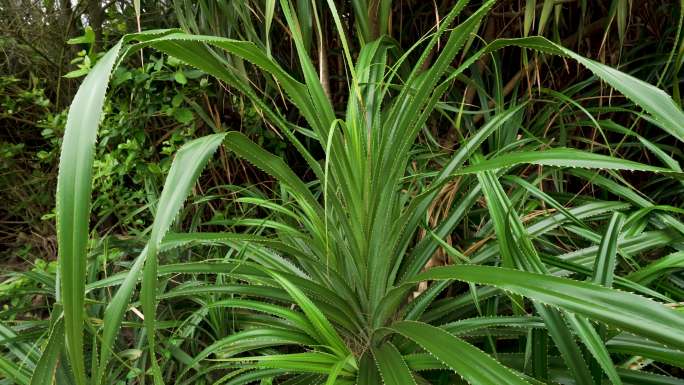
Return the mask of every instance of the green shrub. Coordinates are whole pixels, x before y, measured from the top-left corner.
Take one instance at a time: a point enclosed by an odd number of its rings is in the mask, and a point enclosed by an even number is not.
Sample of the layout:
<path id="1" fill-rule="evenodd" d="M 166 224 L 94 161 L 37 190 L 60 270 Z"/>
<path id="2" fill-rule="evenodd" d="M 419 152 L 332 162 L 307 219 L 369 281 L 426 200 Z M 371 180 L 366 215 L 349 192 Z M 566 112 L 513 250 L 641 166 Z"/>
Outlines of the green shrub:
<path id="1" fill-rule="evenodd" d="M 675 307 L 682 293 L 670 271 L 682 264 L 680 208 L 657 203 L 634 190 L 626 180 L 635 172 L 678 187 L 683 176 L 677 161 L 654 142 L 617 123 L 598 119 L 613 107 L 595 108 L 587 117 L 605 139 L 597 148 L 574 149 L 557 145 L 558 138 L 537 134 L 522 122 L 547 128 L 559 100 L 572 106 L 571 94 L 547 92 L 552 101 L 521 94 L 505 104 L 499 87 L 493 107 L 478 125 L 464 101 L 445 99 L 452 82 L 463 78 L 479 58 L 510 46 L 574 60 L 631 101 L 625 112 L 638 114 L 663 136 L 680 145 L 684 140 L 684 113 L 665 92 L 618 70 L 583 57 L 544 38 L 499 39 L 480 47 L 473 39 L 494 0 L 461 15 L 468 1 L 460 1 L 441 21 L 439 28 L 415 49 L 417 55 L 392 56 L 393 42 L 383 38 L 367 42 L 353 56 L 342 32 L 349 86 L 344 112 L 336 112 L 319 79 L 289 1 L 280 1 L 299 56 L 303 83 L 287 72 L 261 47 L 249 42 L 168 30 L 127 35 L 93 66 L 72 103 L 62 145 L 57 198 L 59 289 L 41 359 L 16 348 L 13 356 L 30 355 L 27 367 L 5 359 L 3 371 L 20 383 L 65 378 L 79 384 L 113 383 L 149 375 L 154 382 L 249 384 L 478 384 L 599 383 L 652 384 L 679 383 L 674 379 L 634 368 L 648 359 L 681 367 L 684 347 L 684 315 Z M 257 111 L 297 150 L 313 176 L 304 179 L 285 162 L 237 131 L 219 132 L 192 140 L 176 150 L 162 190 L 155 202 L 151 228 L 138 236 L 146 242 L 125 270 L 113 276 L 95 277 L 88 262 L 90 203 L 94 165 L 108 159 L 94 149 L 108 83 L 121 58 L 149 46 L 226 83 L 249 98 Z M 277 180 L 277 200 L 246 193 L 233 201 L 269 214 L 216 219 L 184 230 L 175 222 L 205 165 L 221 145 Z M 294 122 L 265 100 L 213 48 L 242 58 L 273 78 L 303 119 Z M 429 118 L 442 113 L 460 136 L 455 153 L 432 157 L 415 145 Z M 636 138 L 663 167 L 621 158 L 616 149 Z M 474 222 L 471 247 L 459 250 L 447 239 L 460 222 Z M 604 199 L 555 187 L 572 179 L 604 190 Z M 302 136 L 314 140 L 325 154 L 320 160 L 301 141 Z M 641 256 L 654 249 L 667 255 L 648 265 Z M 449 259 L 447 266 L 430 267 L 439 248 Z M 339 30 L 344 29 L 332 1 L 328 2 Z M 138 151 L 128 140 L 120 151 Z M 403 78 L 395 70 L 402 65 L 410 69 Z M 118 338 L 125 325 L 127 344 Z M 619 132 L 617 144 L 608 139 Z M 437 214 L 446 199 L 448 208 Z"/>

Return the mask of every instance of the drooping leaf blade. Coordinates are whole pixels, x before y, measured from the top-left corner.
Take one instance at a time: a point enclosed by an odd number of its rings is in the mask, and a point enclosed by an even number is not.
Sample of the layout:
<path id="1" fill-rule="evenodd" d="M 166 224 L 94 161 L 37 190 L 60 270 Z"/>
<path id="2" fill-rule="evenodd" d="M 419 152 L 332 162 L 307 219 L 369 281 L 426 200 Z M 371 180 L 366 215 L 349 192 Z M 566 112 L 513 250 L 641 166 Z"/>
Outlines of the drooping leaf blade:
<path id="1" fill-rule="evenodd" d="M 611 289 L 589 283 L 558 277 L 497 267 L 466 265 L 438 267 L 416 276 L 413 281 L 452 279 L 492 286 L 519 294 L 540 302 L 566 310 L 626 331 L 631 332 L 679 349 L 684 349 L 684 315 L 667 307 L 662 304 L 631 293 Z"/>

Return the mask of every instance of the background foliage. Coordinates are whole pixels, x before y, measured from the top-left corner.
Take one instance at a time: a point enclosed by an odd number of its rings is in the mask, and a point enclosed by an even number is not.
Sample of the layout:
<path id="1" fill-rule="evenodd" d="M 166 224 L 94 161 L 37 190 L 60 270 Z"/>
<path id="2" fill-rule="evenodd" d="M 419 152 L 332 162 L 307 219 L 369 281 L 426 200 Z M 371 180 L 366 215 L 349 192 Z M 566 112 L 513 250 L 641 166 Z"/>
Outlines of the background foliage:
<path id="1" fill-rule="evenodd" d="M 332 255 L 351 255 L 347 238 L 316 238 L 345 221 L 339 207 L 328 207 L 328 189 L 344 195 L 343 163 L 320 161 L 316 170 L 263 106 L 256 103 L 250 91 L 290 122 L 305 150 L 318 161 L 335 151 L 336 128 L 315 126 L 283 82 L 234 50 L 209 45 L 201 47 L 227 67 L 236 80 L 217 79 L 162 44 L 128 56 L 112 74 L 94 154 L 86 275 L 88 286 L 84 368 L 71 367 L 62 356 L 55 380 L 78 382 L 81 369 L 93 383 L 137 383 L 156 381 L 187 383 L 325 383 L 358 383 L 357 368 L 371 367 L 366 382 L 451 384 L 462 380 L 444 367 L 449 361 L 417 336 L 438 331 L 411 329 L 411 323 L 396 323 L 391 331 L 369 327 L 384 343 L 351 333 L 338 311 L 365 314 L 349 322 L 367 322 L 364 309 L 328 309 L 324 296 L 334 294 L 337 282 L 322 274 L 316 288 L 260 270 L 288 271 L 290 261 L 309 274 L 318 269 L 303 263 L 292 247 L 326 261 Z M 343 119 L 339 135 L 353 135 L 355 83 L 351 67 L 377 38 L 384 36 L 389 64 L 403 63 L 377 76 L 394 78 L 386 97 L 399 97 L 417 62 L 425 72 L 435 67 L 449 40 L 437 39 L 433 50 L 413 46 L 443 27 L 456 1 L 338 1 L 335 14 L 324 1 L 291 1 L 292 10 L 275 1 L 178 1 L 142 2 L 139 20 L 132 2 L 0 1 L 1 35 L 0 122 L 2 282 L 0 286 L 0 337 L 3 341 L 0 377 L 5 383 L 29 383 L 52 345 L 61 312 L 56 300 L 57 244 L 54 198 L 68 106 L 82 80 L 125 33 L 180 26 L 185 32 L 247 41 L 301 83 L 329 99 L 332 114 Z M 559 169 L 532 163 L 503 173 L 458 176 L 439 186 L 404 247 L 410 255 L 428 256 L 416 269 L 469 262 L 488 266 L 524 254 L 538 254 L 545 267 L 535 273 L 556 274 L 610 286 L 613 278 L 597 276 L 601 261 L 616 265 L 614 286 L 662 301 L 677 310 L 682 299 L 682 179 L 642 172 Z M 387 201 L 399 207 L 428 188 L 478 128 L 501 119 L 503 125 L 484 140 L 482 153 L 467 153 L 470 165 L 515 151 L 563 146 L 680 171 L 682 140 L 660 129 L 633 99 L 627 99 L 576 62 L 529 49 L 507 48 L 483 56 L 450 81 L 417 131 L 404 165 L 396 167 L 401 194 L 388 190 Z M 617 382 L 602 365 L 600 349 L 587 344 L 596 333 L 605 344 L 609 362 L 624 383 L 681 383 L 682 345 L 668 346 L 586 321 L 563 313 L 564 324 L 581 342 L 564 349 L 546 334 L 553 317 L 520 296 L 494 294 L 483 280 L 426 284 L 428 276 L 401 298 L 403 309 L 391 315 L 443 326 L 529 378 L 564 383 Z M 664 89 L 680 107 L 681 66 L 684 61 L 681 5 L 675 1 L 526 1 L 497 1 L 446 66 L 457 68 L 477 50 L 498 39 L 541 35 L 571 50 Z M 149 303 L 141 290 L 134 290 L 119 334 L 114 330 L 111 358 L 104 361 L 101 328 L 117 291 L 109 279 L 133 269 L 137 255 L 150 255 L 151 236 L 163 237 L 168 228 L 180 238 L 159 253 L 160 278 Z M 182 145 L 195 138 L 237 130 L 263 149 L 280 157 L 303 180 L 305 193 L 244 138 L 229 134 L 243 149 L 219 147 L 215 156 Z M 170 205 L 168 224 L 159 217 L 166 203 L 162 186 L 173 178 L 173 161 L 199 175 L 196 180 L 176 180 L 172 187 L 187 186 L 189 197 L 184 207 Z M 292 259 L 268 265 L 262 251 L 242 239 L 182 239 L 182 234 L 215 234 L 219 232 L 269 238 L 271 249 Z M 174 272 L 173 264 L 206 261 L 247 261 L 245 276 L 214 275 L 193 264 Z M 299 316 L 316 325 L 315 336 L 281 334 Z M 324 232 L 302 200 L 309 190 L 324 212 Z M 275 365 L 232 358 L 292 354 Z M 317 323 L 308 306 L 323 308 L 335 331 Z M 465 7 L 457 22 L 476 16 L 480 1 Z M 280 339 L 281 344 L 258 343 L 259 324 L 269 325 L 262 339 Z M 574 348 L 582 359 L 574 369 L 566 357 Z M 184 164 L 181 151 L 209 163 Z M 415 298 L 426 298 L 425 309 L 413 310 Z M 442 362 L 438 364 L 419 351 L 418 344 Z M 313 361 L 323 369 L 304 374 Z M 512 286 L 503 289 L 535 298 Z M 494 317 L 510 317 L 501 328 Z M 152 307 L 157 316 L 142 318 Z M 468 328 L 476 318 L 484 324 Z"/>

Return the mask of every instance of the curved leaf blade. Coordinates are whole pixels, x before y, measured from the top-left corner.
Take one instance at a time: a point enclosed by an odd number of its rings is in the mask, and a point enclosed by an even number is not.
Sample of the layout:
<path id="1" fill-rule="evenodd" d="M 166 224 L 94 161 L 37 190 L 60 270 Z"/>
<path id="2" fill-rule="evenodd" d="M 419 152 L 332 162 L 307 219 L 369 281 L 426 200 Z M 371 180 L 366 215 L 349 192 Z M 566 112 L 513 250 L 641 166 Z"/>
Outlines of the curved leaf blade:
<path id="1" fill-rule="evenodd" d="M 554 306 L 653 340 L 680 349 L 684 349 L 684 315 L 666 307 L 662 304 L 634 294 L 620 291 L 585 282 L 575 281 L 570 279 L 497 267 L 466 265 L 438 267 L 416 276 L 412 281 L 417 282 L 428 280 L 436 280 L 451 279 L 493 286 L 522 295 L 539 302 Z"/>
<path id="2" fill-rule="evenodd" d="M 118 332 L 127 306 L 144 266 L 141 300 L 145 317 L 145 326 L 150 330 L 154 330 L 156 302 L 157 265 L 156 256 L 165 235 L 199 175 L 211 156 L 223 141 L 225 134 L 214 134 L 190 141 L 180 149 L 174 158 L 161 195 L 159 200 L 150 238 L 146 247 L 137 258 L 114 297 L 105 310 L 102 344 L 98 372 L 98 379 L 102 381 L 114 344 L 114 340 Z M 148 336 L 149 346 L 154 347 L 154 333 L 150 332 Z M 157 373 L 155 382 L 160 378 Z M 157 362 L 152 358 L 153 366 Z M 153 348 L 150 353 L 154 355 Z"/>
<path id="3" fill-rule="evenodd" d="M 652 166 L 636 162 L 569 148 L 553 148 L 542 151 L 533 151 L 515 152 L 509 153 L 492 158 L 464 168 L 454 174 L 459 175 L 468 174 L 505 168 L 521 164 L 530 164 L 561 167 L 620 170 L 639 171 L 669 174 L 680 177 L 684 175 L 670 169 Z"/>
<path id="4" fill-rule="evenodd" d="M 470 383 L 488 385 L 512 384 L 529 385 L 529 383 L 522 378 L 520 374 L 502 365 L 493 358 L 477 348 L 440 328 L 419 322 L 411 321 L 401 321 L 392 325 L 389 329 L 412 340 L 421 346 L 428 352 L 464 378 Z"/>

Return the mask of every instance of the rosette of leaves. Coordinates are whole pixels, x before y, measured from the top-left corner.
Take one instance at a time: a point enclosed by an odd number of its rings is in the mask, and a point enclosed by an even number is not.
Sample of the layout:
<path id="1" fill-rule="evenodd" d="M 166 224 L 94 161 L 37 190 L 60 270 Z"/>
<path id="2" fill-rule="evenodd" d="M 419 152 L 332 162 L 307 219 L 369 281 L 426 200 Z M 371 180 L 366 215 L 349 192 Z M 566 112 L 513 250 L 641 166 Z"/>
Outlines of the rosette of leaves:
<path id="1" fill-rule="evenodd" d="M 676 379 L 634 369 L 624 357 L 640 357 L 681 367 L 684 344 L 684 315 L 672 308 L 682 291 L 655 290 L 653 284 L 683 257 L 676 252 L 659 263 L 623 276 L 616 274 L 616 262 L 650 246 L 677 250 L 684 227 L 673 213 L 599 175 L 599 170 L 648 172 L 669 179 L 683 176 L 674 161 L 661 168 L 594 152 L 555 147 L 529 137 L 486 151 L 483 143 L 494 133 L 510 129 L 524 135 L 519 119 L 529 103 L 523 100 L 501 105 L 479 125 L 466 125 L 466 135 L 442 167 L 417 174 L 409 172 L 418 135 L 449 89 L 481 56 L 510 45 L 574 59 L 644 110 L 638 112 L 678 142 L 684 141 L 684 114 L 666 93 L 625 73 L 584 58 L 541 37 L 497 40 L 476 50 L 472 39 L 495 1 L 488 1 L 464 15 L 469 1 L 459 1 L 441 21 L 439 28 L 410 54 L 391 56 L 392 42 L 381 38 L 367 43 L 353 57 L 333 1 L 327 1 L 343 43 L 349 86 L 346 110 L 335 112 L 300 36 L 296 12 L 288 0 L 281 0 L 281 9 L 292 34 L 304 79 L 292 77 L 262 49 L 249 42 L 166 30 L 131 34 L 109 51 L 88 74 L 72 104 L 61 156 L 57 206 L 60 264 L 60 290 L 50 337 L 32 376 L 34 381 L 49 381 L 58 362 L 67 363 L 75 384 L 98 383 L 117 381 L 121 344 L 117 337 L 128 308 L 142 307 L 142 329 L 136 344 L 145 351 L 144 371 L 157 383 L 400 384 L 529 384 L 552 383 L 597 384 L 680 384 Z M 268 121 L 297 149 L 316 179 L 305 183 L 282 159 L 267 152 L 239 132 L 220 133 L 193 140 L 178 151 L 157 204 L 155 218 L 144 248 L 127 271 L 101 280 L 86 282 L 86 254 L 93 146 L 110 73 L 122 57 L 144 47 L 155 48 L 221 80 L 249 98 Z M 269 220 L 243 222 L 248 232 L 168 232 L 204 165 L 220 144 L 278 180 L 282 191 L 278 201 L 242 199 L 273 213 Z M 530 164 L 541 168 L 568 168 L 575 176 L 629 197 L 627 202 L 584 200 L 571 209 L 535 186 L 545 172 L 506 179 L 523 188 L 510 195 L 502 186 L 502 177 Z M 306 125 L 292 123 L 207 47 L 236 55 L 275 79 Z M 483 227 L 489 242 L 476 252 L 461 252 L 443 240 L 478 202 L 485 208 Z M 230 332 L 190 357 L 181 350 L 191 342 L 208 312 L 229 314 Z M 202 306 L 179 325 L 170 341 L 156 311 L 159 303 L 180 298 L 195 299 Z M 159 265 L 158 256 L 168 250 L 216 244 L 237 251 L 224 258 Z M 454 178 L 459 178 L 458 200 L 439 224 L 421 237 L 431 203 Z M 553 253 L 551 232 L 564 226 L 596 244 L 567 253 Z M 555 213 L 529 226 L 519 212 L 522 192 L 554 207 Z M 96 322 L 89 318 L 87 296 L 105 288 L 115 292 Z M 440 247 L 454 258 L 448 266 L 423 269 Z M 302 135 L 316 140 L 326 155 L 318 160 L 300 143 Z M 169 276 L 217 277 L 175 286 Z M 174 360 L 163 360 L 159 350 L 172 350 Z M 452 117 L 456 128 L 466 121 L 459 112 Z M 606 222 L 589 219 L 613 211 Z M 140 280 L 139 304 L 131 298 Z M 408 76 L 398 77 L 400 66 L 409 67 Z M 655 210 L 652 222 L 640 220 Z M 632 213 L 627 221 L 619 211 Z"/>

